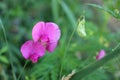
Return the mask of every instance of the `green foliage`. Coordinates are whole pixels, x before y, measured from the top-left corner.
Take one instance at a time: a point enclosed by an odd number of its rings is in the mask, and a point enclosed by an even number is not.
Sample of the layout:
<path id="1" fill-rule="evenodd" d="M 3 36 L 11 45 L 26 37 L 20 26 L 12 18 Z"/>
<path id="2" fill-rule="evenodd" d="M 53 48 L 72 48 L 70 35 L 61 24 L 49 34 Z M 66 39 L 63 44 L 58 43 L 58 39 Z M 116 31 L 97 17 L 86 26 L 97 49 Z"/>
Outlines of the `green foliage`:
<path id="1" fill-rule="evenodd" d="M 71 24 L 73 27 L 76 27 L 76 20 L 72 12 L 65 2 L 63 1 L 59 1 L 60 4 L 62 8 L 66 14 L 66 16 L 68 17 L 68 21 L 69 19 Z"/>
<path id="2" fill-rule="evenodd" d="M 117 45 L 117 47 L 114 48 L 112 51 L 112 53 L 104 57 L 102 60 L 100 60 L 92 64 L 83 69 L 81 71 L 79 71 L 75 74 L 75 77 L 73 77 L 73 80 L 75 80 L 77 78 L 77 79 L 79 78 L 80 79 L 84 78 L 84 76 L 88 75 L 89 73 L 92 73 L 92 71 L 94 71 L 100 67 L 104 64 L 107 63 L 107 61 L 110 61 L 112 59 L 116 58 L 117 57 L 119 56 L 119 53 L 120 53 L 120 44 Z M 75 78 L 75 79 L 74 78 Z"/>
<path id="3" fill-rule="evenodd" d="M 103 7 L 99 5 L 93 4 L 87 4 L 89 5 L 103 10 L 107 12 L 111 15 L 114 16 L 114 17 L 119 19 L 120 18 L 120 14 L 118 9 L 114 9 L 114 11 L 111 10 Z"/>
<path id="4" fill-rule="evenodd" d="M 115 74 L 119 73 L 120 68 L 120 64 L 119 62 L 120 58 L 119 53 L 119 49 L 118 49 L 111 53 L 112 49 L 120 42 L 119 34 L 120 35 L 119 21 L 120 15 L 119 11 L 120 9 L 120 1 L 118 0 L 112 1 L 114 0 L 107 0 L 103 1 L 102 6 L 95 4 L 87 2 L 87 0 L 31 0 L 18 0 L 20 1 L 12 0 L 3 0 L 1 1 L 0 2 L 0 16 L 1 20 L 0 25 L 0 80 L 14 80 L 18 79 L 18 76 L 22 73 L 20 80 L 60 80 L 62 76 L 70 74 L 72 70 L 76 70 L 77 72 L 75 73 L 71 79 L 76 80 L 80 80 L 81 78 L 84 80 L 119 80 L 120 76 Z M 34 64 L 33 63 L 29 61 L 25 68 L 23 69 L 24 65 L 26 61 L 22 56 L 20 50 L 21 45 L 26 41 L 33 38 L 31 36 L 31 32 L 33 25 L 39 21 L 51 21 L 56 22 L 59 26 L 61 30 L 61 37 L 59 43 L 57 47 L 53 53 L 48 53 L 46 50 L 46 53 L 44 57 L 40 58 L 38 63 Z M 85 37 L 79 37 L 75 29 L 77 28 L 77 24 L 78 24 L 77 20 L 81 15 L 85 16 L 86 21 L 85 22 L 85 29 L 87 36 Z M 99 61 L 96 61 L 95 57 L 96 55 L 102 48 L 106 51 L 106 57 Z M 118 21 L 116 22 L 111 19 L 113 18 Z M 95 1 L 97 4 L 97 0 Z M 108 13 L 110 14 L 105 14 Z"/>

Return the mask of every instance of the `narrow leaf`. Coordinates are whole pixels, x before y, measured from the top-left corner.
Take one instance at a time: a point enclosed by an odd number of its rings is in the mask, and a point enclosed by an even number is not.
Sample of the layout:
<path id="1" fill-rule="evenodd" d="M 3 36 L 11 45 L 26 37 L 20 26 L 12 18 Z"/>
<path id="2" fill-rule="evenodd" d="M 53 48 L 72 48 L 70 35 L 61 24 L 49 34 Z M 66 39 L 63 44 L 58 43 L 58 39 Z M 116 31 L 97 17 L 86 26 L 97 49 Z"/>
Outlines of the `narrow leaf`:
<path id="1" fill-rule="evenodd" d="M 57 22 L 58 18 L 58 13 L 59 15 L 58 11 L 59 9 L 58 8 L 58 4 L 57 0 L 52 0 L 51 4 L 52 8 L 53 17 L 55 22 Z"/>
<path id="2" fill-rule="evenodd" d="M 9 63 L 8 58 L 4 56 L 0 56 L 0 62 L 2 62 L 8 64 Z"/>
<path id="3" fill-rule="evenodd" d="M 71 80 L 80 80 L 88 75 L 96 70 L 100 67 L 107 63 L 109 61 L 119 56 L 120 54 L 120 45 L 118 45 L 113 51 L 102 59 L 98 61 L 97 61 L 94 63 L 89 65 L 83 69 L 79 71 L 73 76 Z"/>
<path id="4" fill-rule="evenodd" d="M 8 47 L 6 46 L 1 49 L 0 50 L 0 55 L 8 50 Z"/>
<path id="5" fill-rule="evenodd" d="M 59 2 L 61 6 L 69 20 L 73 27 L 74 29 L 76 26 L 76 21 L 75 17 L 70 9 L 65 2 L 61 0 L 60 2 Z"/>
<path id="6" fill-rule="evenodd" d="M 116 12 L 109 10 L 111 9 L 108 9 L 96 4 L 86 4 L 88 5 L 99 9 L 103 10 L 107 12 L 113 16 L 117 18 L 118 16 L 114 13 Z"/>

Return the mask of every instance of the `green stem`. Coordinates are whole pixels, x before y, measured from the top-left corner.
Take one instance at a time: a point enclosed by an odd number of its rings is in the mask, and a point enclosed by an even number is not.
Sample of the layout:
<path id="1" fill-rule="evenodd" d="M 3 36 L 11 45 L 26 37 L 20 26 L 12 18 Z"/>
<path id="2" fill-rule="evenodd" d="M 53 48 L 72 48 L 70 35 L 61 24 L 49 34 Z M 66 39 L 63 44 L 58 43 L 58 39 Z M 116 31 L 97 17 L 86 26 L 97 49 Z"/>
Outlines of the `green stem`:
<path id="1" fill-rule="evenodd" d="M 60 71 L 60 78 L 61 78 L 63 66 L 63 62 L 67 54 L 68 48 L 69 50 L 70 41 L 71 41 L 74 34 L 76 30 L 76 27 L 75 27 L 68 41 L 67 46 L 64 52 L 63 57 L 61 62 Z"/>
<path id="2" fill-rule="evenodd" d="M 9 45 L 7 40 L 6 31 L 3 25 L 1 18 L 0 19 L 0 23 L 3 30 L 5 41 L 9 51 L 9 60 L 11 65 L 12 71 L 13 76 L 14 80 L 16 80 L 16 76 L 15 76 L 13 64 L 11 58 L 11 52 L 9 48 Z"/>
<path id="3" fill-rule="evenodd" d="M 26 61 L 23 67 L 23 71 L 28 63 L 28 61 Z M 18 77 L 18 80 L 19 80 L 23 72 L 22 70 Z"/>
<path id="4" fill-rule="evenodd" d="M 76 26 L 76 19 L 71 10 L 68 6 L 64 1 L 65 0 L 58 0 L 58 2 L 61 6 L 67 17 L 71 24 L 74 29 L 75 27 L 73 26 Z"/>
<path id="5" fill-rule="evenodd" d="M 58 22 L 59 11 L 58 4 L 57 0 L 52 0 L 51 4 L 52 8 L 52 12 L 53 16 L 55 22 Z"/>
<path id="6" fill-rule="evenodd" d="M 73 76 L 71 80 L 79 80 L 83 79 L 83 78 L 96 70 L 100 67 L 107 63 L 109 61 L 119 56 L 120 54 L 120 42 L 112 51 L 111 53 L 106 56 L 102 59 L 93 63 L 89 65 L 83 69 L 79 71 Z"/>

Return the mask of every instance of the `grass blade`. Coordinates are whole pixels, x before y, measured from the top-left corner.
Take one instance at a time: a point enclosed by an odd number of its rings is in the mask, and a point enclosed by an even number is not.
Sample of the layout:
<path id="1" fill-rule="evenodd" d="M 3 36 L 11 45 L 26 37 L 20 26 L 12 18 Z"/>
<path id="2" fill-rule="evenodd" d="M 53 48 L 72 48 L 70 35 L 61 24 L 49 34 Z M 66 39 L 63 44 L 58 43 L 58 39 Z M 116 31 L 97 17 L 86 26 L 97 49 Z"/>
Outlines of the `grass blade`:
<path id="1" fill-rule="evenodd" d="M 83 79 L 83 78 L 96 70 L 100 67 L 107 63 L 109 61 L 119 56 L 120 54 L 120 44 L 117 44 L 119 45 L 115 47 L 113 51 L 102 59 L 98 61 L 97 61 L 94 63 L 90 65 L 89 65 L 83 69 L 79 71 L 73 76 L 72 80 L 79 80 Z"/>
<path id="2" fill-rule="evenodd" d="M 0 24 L 4 34 L 6 45 L 7 46 L 9 51 L 7 52 L 9 52 L 9 56 L 10 64 L 12 68 L 12 72 L 14 80 L 16 80 L 16 78 L 14 70 L 13 64 L 11 60 L 11 55 L 12 57 L 11 52 L 9 48 L 9 45 L 7 40 L 6 31 L 3 25 L 1 18 L 0 19 Z"/>
<path id="3" fill-rule="evenodd" d="M 113 16 L 117 18 L 118 17 L 115 13 L 115 12 L 108 9 L 96 4 L 87 4 L 87 5 L 100 9 L 105 11 Z"/>
<path id="4" fill-rule="evenodd" d="M 76 26 L 76 19 L 72 12 L 65 2 L 61 0 L 62 1 L 59 1 L 60 4 L 65 13 L 73 27 L 74 29 Z"/>
<path id="5" fill-rule="evenodd" d="M 52 0 L 52 5 L 51 3 L 52 9 L 53 17 L 55 22 L 59 21 L 58 20 L 58 14 L 59 14 L 58 12 L 59 8 L 58 10 L 58 4 L 57 0 Z"/>

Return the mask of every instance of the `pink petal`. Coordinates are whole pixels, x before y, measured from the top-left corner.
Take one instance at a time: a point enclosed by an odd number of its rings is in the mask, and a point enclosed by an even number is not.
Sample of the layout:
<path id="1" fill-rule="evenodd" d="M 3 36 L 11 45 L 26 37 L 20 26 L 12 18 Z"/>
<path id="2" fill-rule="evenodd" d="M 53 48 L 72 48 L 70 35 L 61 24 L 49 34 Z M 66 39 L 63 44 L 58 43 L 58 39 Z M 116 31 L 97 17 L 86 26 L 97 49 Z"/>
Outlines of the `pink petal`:
<path id="1" fill-rule="evenodd" d="M 37 25 L 36 23 L 32 30 L 32 35 L 33 39 L 35 42 L 39 40 L 41 35 L 44 33 L 45 23 L 41 21 L 42 22 L 38 22 Z"/>
<path id="2" fill-rule="evenodd" d="M 99 60 L 103 58 L 106 54 L 104 50 L 101 50 L 97 56 L 96 57 L 97 60 Z"/>
<path id="3" fill-rule="evenodd" d="M 60 36 L 61 35 L 60 30 L 57 24 L 56 24 L 52 22 L 47 22 L 46 25 L 45 33 L 46 33 L 49 39 L 50 43 L 53 42 L 57 42 L 59 40 Z"/>
<path id="4" fill-rule="evenodd" d="M 46 46 L 46 48 L 49 52 L 53 52 L 53 51 L 57 45 L 58 39 L 59 41 L 60 35 L 61 35 L 60 30 L 57 24 L 56 24 L 52 22 L 45 22 L 47 23 L 41 22 L 37 22 L 39 23 L 35 24 L 34 28 L 33 26 L 32 34 L 33 40 L 36 42 L 37 41 L 41 42 L 42 45 Z"/>
<path id="5" fill-rule="evenodd" d="M 27 41 L 21 46 L 21 51 L 24 58 L 27 59 L 29 58 L 30 54 L 33 50 L 32 51 L 33 47 L 32 44 L 33 46 L 33 41 L 31 40 Z"/>
<path id="6" fill-rule="evenodd" d="M 57 42 L 53 42 L 55 43 L 49 43 L 46 48 L 49 52 L 53 52 L 57 45 Z"/>
<path id="7" fill-rule="evenodd" d="M 37 55 L 42 57 L 45 53 L 45 47 L 39 42 L 34 42 L 33 47 L 33 53 L 37 54 Z"/>
<path id="8" fill-rule="evenodd" d="M 38 61 L 39 57 L 37 54 L 34 54 L 30 56 L 29 59 L 34 63 L 36 63 Z"/>
<path id="9" fill-rule="evenodd" d="M 25 59 L 30 59 L 33 63 L 37 62 L 39 58 L 43 56 L 45 53 L 45 49 L 43 45 L 40 44 L 42 43 L 31 41 L 33 40 L 28 40 L 30 41 L 27 41 L 22 45 L 21 50 L 22 54 Z"/>

